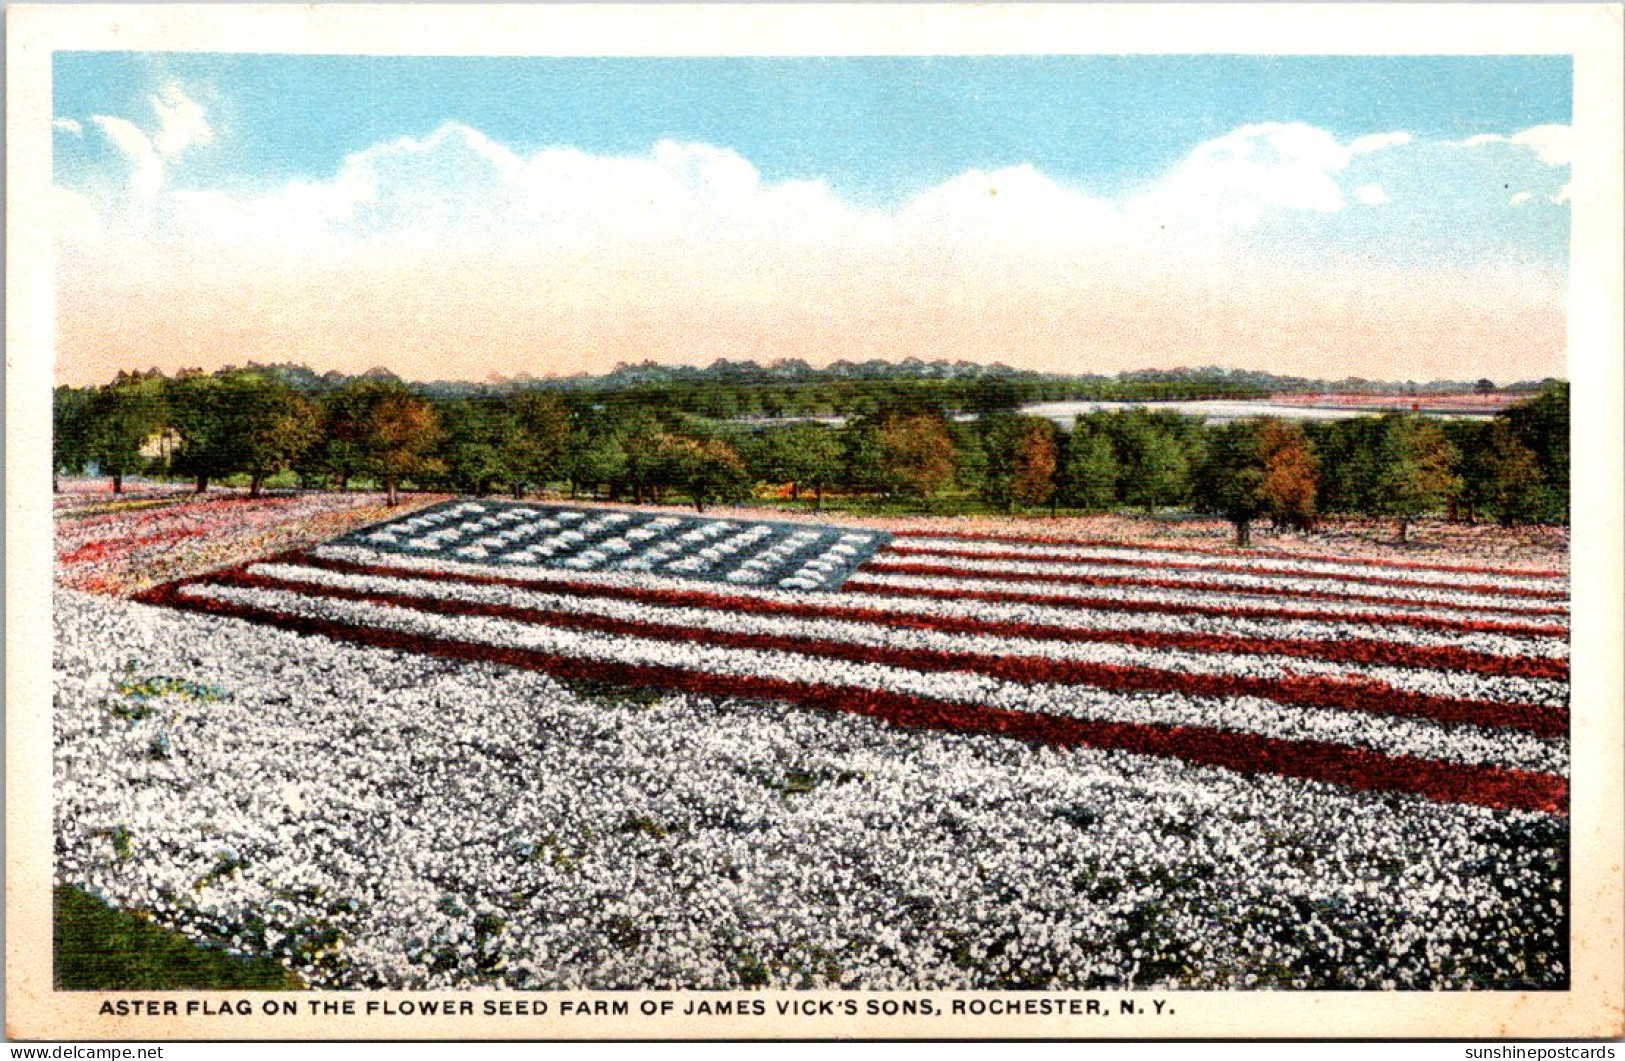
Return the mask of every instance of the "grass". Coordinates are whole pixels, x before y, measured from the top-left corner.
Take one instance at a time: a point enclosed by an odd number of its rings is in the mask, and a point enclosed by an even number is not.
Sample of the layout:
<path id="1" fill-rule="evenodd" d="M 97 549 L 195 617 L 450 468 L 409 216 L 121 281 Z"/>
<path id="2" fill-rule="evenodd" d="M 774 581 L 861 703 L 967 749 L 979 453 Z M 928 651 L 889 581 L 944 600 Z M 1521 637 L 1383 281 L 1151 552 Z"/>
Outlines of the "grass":
<path id="1" fill-rule="evenodd" d="M 253 990 L 301 989 L 306 986 L 299 977 L 276 962 L 264 957 L 242 957 L 199 945 L 182 934 L 153 924 L 141 915 L 115 910 L 78 888 L 63 885 L 54 888 L 54 982 L 57 990 L 174 990 L 178 989 Z"/>

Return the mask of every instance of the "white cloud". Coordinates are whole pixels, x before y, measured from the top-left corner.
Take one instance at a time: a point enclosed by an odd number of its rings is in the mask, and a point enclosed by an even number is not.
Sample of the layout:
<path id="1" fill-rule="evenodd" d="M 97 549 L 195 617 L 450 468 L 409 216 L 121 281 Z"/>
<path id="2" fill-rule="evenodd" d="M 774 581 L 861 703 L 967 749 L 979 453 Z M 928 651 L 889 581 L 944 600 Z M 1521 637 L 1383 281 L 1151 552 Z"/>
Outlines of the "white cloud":
<path id="1" fill-rule="evenodd" d="M 1348 166 L 1352 156 L 1349 149 L 1323 130 L 1299 123 L 1265 123 L 1246 126 L 1198 146 L 1190 155 L 1127 207 L 1136 215 L 1154 222 L 1160 228 L 1188 228 L 1208 239 L 1254 228 L 1273 212 L 1335 213 L 1345 207 L 1344 195 L 1334 174 Z"/>
<path id="2" fill-rule="evenodd" d="M 1550 124 L 1534 127 L 1519 133 L 1511 138 L 1512 143 L 1533 149 L 1542 162 L 1550 166 L 1569 166 L 1572 158 L 1572 127 L 1566 125 Z"/>
<path id="3" fill-rule="evenodd" d="M 296 181 L 255 197 L 176 189 L 164 195 L 147 219 L 153 235 L 178 243 L 263 245 L 280 255 L 294 244 L 320 242 L 326 249 L 416 246 L 538 248 L 711 247 L 771 257 L 789 247 L 887 248 L 912 254 L 929 247 L 962 263 L 1110 253 L 1169 256 L 1218 250 L 1274 213 L 1340 211 L 1346 203 L 1336 175 L 1349 164 L 1352 152 L 1327 133 L 1305 125 L 1255 124 L 1199 146 L 1168 175 L 1117 203 L 1062 184 L 1028 164 L 959 174 L 889 211 L 862 208 L 841 199 L 820 181 L 765 182 L 753 164 L 734 151 L 713 145 L 662 141 L 642 156 L 599 156 L 571 148 L 548 148 L 525 157 L 462 123 L 448 122 L 423 137 L 401 137 L 352 153 L 328 179 Z M 126 154 L 140 161 L 144 194 L 162 186 L 165 158 L 155 139 L 123 119 L 104 120 Z M 169 148 L 185 139 L 172 122 Z"/>
<path id="4" fill-rule="evenodd" d="M 97 198 L 82 189 L 70 198 L 57 197 L 58 206 L 72 202 L 72 218 L 63 218 L 62 229 L 76 239 L 103 239 L 116 233 L 151 232 L 187 206 L 187 193 L 165 193 L 169 170 L 186 150 L 215 139 L 202 108 L 177 83 L 168 83 L 149 99 L 156 120 L 149 129 L 116 115 L 93 114 L 87 123 L 112 149 L 112 158 L 117 159 L 109 170 L 98 174 L 101 193 Z M 51 126 L 71 136 L 85 136 L 86 125 L 71 117 L 57 117 Z M 96 223 L 85 223 L 86 210 L 96 215 Z M 182 226 L 182 231 L 197 232 L 196 226 Z M 237 208 L 248 208 L 244 203 L 236 203 Z"/>
<path id="5" fill-rule="evenodd" d="M 326 178 L 297 180 L 255 195 L 164 187 L 165 159 L 152 136 L 123 119 L 100 117 L 94 121 L 130 162 L 135 196 L 99 204 L 119 221 L 106 231 L 207 259 L 211 248 L 281 260 L 317 255 L 385 266 L 409 254 L 560 256 L 627 275 L 637 257 L 717 274 L 783 262 L 804 273 L 882 274 L 900 259 L 930 260 L 946 273 L 990 282 L 1001 270 L 1059 274 L 1099 269 L 1213 268 L 1234 259 L 1312 261 L 1342 254 L 1410 261 L 1431 253 L 1469 257 L 1511 245 L 1486 217 L 1507 204 L 1508 184 L 1544 201 L 1556 192 L 1530 146 L 1548 134 L 1508 137 L 1466 153 L 1399 132 L 1370 134 L 1345 144 L 1322 129 L 1287 122 L 1250 125 L 1199 145 L 1162 177 L 1115 199 L 1099 198 L 1027 165 L 963 172 L 890 209 L 864 208 L 844 200 L 819 180 L 768 181 L 748 159 L 723 146 L 662 140 L 641 155 L 605 156 L 559 146 L 524 155 L 465 124 L 449 122 L 420 137 L 402 137 L 353 152 Z M 177 95 L 168 143 L 204 142 Z M 1375 208 L 1396 200 L 1428 208 L 1403 220 Z"/>
<path id="6" fill-rule="evenodd" d="M 1110 203 L 1064 187 L 1028 164 L 986 172 L 975 169 L 928 190 L 907 204 L 897 217 L 901 233 L 911 240 L 964 246 L 968 250 L 989 250 L 991 245 L 1033 251 L 1062 244 L 1079 250 L 1119 241 L 1125 221 L 1123 213 Z"/>
<path id="7" fill-rule="evenodd" d="M 572 148 L 550 148 L 525 158 L 464 124 L 448 122 L 422 138 L 405 137 L 348 155 L 331 180 L 299 180 L 257 198 L 236 198 L 217 192 L 176 192 L 161 224 L 182 240 L 287 245 L 315 241 L 356 246 L 617 248 L 685 243 L 770 245 L 863 240 L 887 231 L 890 220 L 843 203 L 819 180 L 764 184 L 754 166 L 732 150 L 663 140 L 641 157 L 594 156 Z"/>
<path id="8" fill-rule="evenodd" d="M 1510 205 L 1517 206 L 1529 201 L 1532 197 L 1532 193 L 1525 191 L 1520 191 L 1511 196 L 1508 201 Z"/>
<path id="9" fill-rule="evenodd" d="M 121 154 L 127 166 L 126 185 L 132 195 L 142 200 L 150 200 L 156 197 L 164 182 L 163 165 L 152 142 L 140 128 L 127 120 L 109 116 L 97 115 L 91 117 L 91 122 Z"/>
<path id="10" fill-rule="evenodd" d="M 1396 147 L 1404 146 L 1413 142 L 1413 137 L 1408 132 L 1394 132 L 1361 136 L 1350 142 L 1348 146 L 1349 152 L 1354 155 L 1368 154 Z"/>
<path id="11" fill-rule="evenodd" d="M 1534 152 L 1541 162 L 1549 166 L 1569 166 L 1572 156 L 1572 126 L 1558 124 L 1548 124 L 1530 128 L 1511 136 L 1496 134 L 1478 134 L 1459 142 L 1457 146 L 1468 147 L 1478 147 L 1495 144 L 1509 144 L 1526 148 Z"/>
<path id="12" fill-rule="evenodd" d="M 1552 203 L 1558 205 L 1563 205 L 1571 202 L 1571 183 L 1565 183 L 1555 194 L 1549 197 Z"/>
<path id="13" fill-rule="evenodd" d="M 158 130 L 151 139 L 158 154 L 167 158 L 177 156 L 193 145 L 205 145 L 213 140 L 213 132 L 206 119 L 204 109 L 189 97 L 178 83 L 168 81 L 149 101 L 158 119 Z"/>
<path id="14" fill-rule="evenodd" d="M 1363 184 L 1354 188 L 1353 194 L 1356 200 L 1362 204 L 1370 206 L 1386 205 L 1391 201 L 1381 184 Z"/>
<path id="15" fill-rule="evenodd" d="M 178 203 L 161 195 L 167 182 L 167 169 L 192 146 L 210 143 L 214 137 L 201 106 L 192 100 L 178 84 L 170 82 L 149 98 L 157 122 L 150 131 L 123 117 L 93 114 L 88 122 L 113 147 L 121 163 L 111 175 L 116 187 L 105 207 L 120 215 L 120 228 L 146 231 L 164 214 L 173 213 Z M 73 135 L 83 135 L 84 127 L 75 118 L 54 118 L 53 127 Z M 91 231 L 83 226 L 75 226 L 77 231 Z"/>

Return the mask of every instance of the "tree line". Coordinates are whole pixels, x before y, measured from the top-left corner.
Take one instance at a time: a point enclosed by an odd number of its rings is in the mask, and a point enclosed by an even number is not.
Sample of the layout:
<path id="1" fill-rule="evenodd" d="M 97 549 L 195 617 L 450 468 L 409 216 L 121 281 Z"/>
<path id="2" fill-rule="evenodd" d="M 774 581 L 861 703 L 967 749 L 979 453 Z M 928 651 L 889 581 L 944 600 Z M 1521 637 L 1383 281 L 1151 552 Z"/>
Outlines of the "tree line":
<path id="1" fill-rule="evenodd" d="M 546 489 L 641 503 L 683 498 L 697 507 L 748 500 L 766 483 L 818 508 L 830 494 L 923 509 L 950 497 L 1005 512 L 1183 508 L 1225 517 L 1245 544 L 1256 521 L 1307 531 L 1325 514 L 1393 518 L 1403 539 L 1412 520 L 1438 512 L 1465 521 L 1566 523 L 1568 516 L 1568 392 L 1561 382 L 1489 419 L 1440 421 L 1407 414 L 1305 423 L 1266 418 L 1206 426 L 1200 419 L 1144 408 L 1081 415 L 1070 430 L 1015 410 L 1026 395 L 1003 380 L 973 381 L 966 402 L 950 406 L 936 386 L 895 386 L 841 426 L 815 422 L 739 424 L 685 402 L 657 400 L 632 387 L 612 394 L 524 388 L 457 398 L 427 394 L 394 378 L 361 377 L 313 394 L 262 368 L 213 372 L 125 373 L 105 386 L 54 391 L 54 472 L 75 475 L 94 465 L 119 491 L 127 474 L 185 477 L 202 492 L 212 482 L 241 476 L 255 497 L 272 478 L 292 473 L 302 487 L 343 490 L 366 483 L 386 491 L 392 504 L 401 488 L 524 495 Z"/>

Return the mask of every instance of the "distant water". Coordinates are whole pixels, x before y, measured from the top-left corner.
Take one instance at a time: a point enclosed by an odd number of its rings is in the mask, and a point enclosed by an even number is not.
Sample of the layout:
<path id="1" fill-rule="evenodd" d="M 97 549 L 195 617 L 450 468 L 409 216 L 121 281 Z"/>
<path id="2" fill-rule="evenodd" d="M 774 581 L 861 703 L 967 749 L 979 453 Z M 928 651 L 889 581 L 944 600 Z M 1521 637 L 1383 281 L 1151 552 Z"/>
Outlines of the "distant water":
<path id="1" fill-rule="evenodd" d="M 1202 418 L 1208 423 L 1222 423 L 1261 417 L 1303 421 L 1332 421 L 1384 415 L 1384 410 L 1345 408 L 1313 408 L 1261 400 L 1216 399 L 1181 401 L 1095 401 L 1087 400 L 1039 403 L 1020 407 L 1019 413 L 1045 417 L 1070 430 L 1080 414 L 1138 408 Z M 848 418 L 839 416 L 767 417 L 738 417 L 731 422 L 755 426 L 779 426 L 800 422 L 814 422 L 837 428 L 844 426 Z M 1484 412 L 1436 411 L 1425 409 L 1418 410 L 1420 415 L 1442 419 L 1488 419 L 1492 414 Z M 975 420 L 975 414 L 963 414 L 953 418 L 958 421 Z"/>
<path id="2" fill-rule="evenodd" d="M 1032 404 L 1021 408 L 1021 413 L 1046 417 L 1070 430 L 1079 415 L 1097 412 L 1140 408 L 1202 418 L 1210 424 L 1260 417 L 1273 417 L 1290 420 L 1311 421 L 1342 420 L 1381 415 L 1378 411 L 1347 408 L 1316 408 L 1276 403 L 1265 400 L 1220 400 L 1203 400 L 1151 402 L 1091 401 L 1070 401 Z M 1483 419 L 1489 413 L 1435 412 L 1423 409 L 1421 415 L 1445 419 Z"/>

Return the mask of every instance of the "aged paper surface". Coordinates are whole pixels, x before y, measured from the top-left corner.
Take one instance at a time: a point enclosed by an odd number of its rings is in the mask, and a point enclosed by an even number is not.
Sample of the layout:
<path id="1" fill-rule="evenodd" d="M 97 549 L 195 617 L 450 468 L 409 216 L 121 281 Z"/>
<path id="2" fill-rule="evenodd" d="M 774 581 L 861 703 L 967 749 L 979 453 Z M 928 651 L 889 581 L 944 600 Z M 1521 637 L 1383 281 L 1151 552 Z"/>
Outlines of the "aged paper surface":
<path id="1" fill-rule="evenodd" d="M 399 8 L 187 6 L 13 6 L 9 11 L 7 276 L 7 1033 L 14 1038 L 1617 1037 L 1622 1029 L 1621 858 L 1621 8 L 1618 5 L 1244 6 L 629 6 Z M 1562 981 L 1543 990 L 1381 990 L 1385 971 L 1353 963 L 1369 990 L 1034 989 L 1035 984 L 988 985 L 964 992 L 903 981 L 894 990 L 775 989 L 771 954 L 727 990 L 64 991 L 53 988 L 52 385 L 104 383 L 117 370 L 205 368 L 254 359 L 267 330 L 306 328 L 284 358 L 316 364 L 307 329 L 326 312 L 300 274 L 327 274 L 360 260 L 298 227 L 327 209 L 323 195 L 359 194 L 363 202 L 383 170 L 305 171 L 267 144 L 272 164 L 252 179 L 210 181 L 206 168 L 179 194 L 163 185 L 180 158 L 247 131 L 246 111 L 233 112 L 232 89 L 297 97 L 312 121 L 307 140 L 341 144 L 333 159 L 378 146 L 405 170 L 448 136 L 465 138 L 413 179 L 451 183 L 484 165 L 520 164 L 510 150 L 464 128 L 433 132 L 455 109 L 392 128 L 385 99 L 367 97 L 365 80 L 348 83 L 342 100 L 334 82 L 297 79 L 312 68 L 268 62 L 261 79 L 171 86 L 163 77 L 165 55 L 414 57 L 432 81 L 433 57 L 506 57 L 482 91 L 495 99 L 550 61 L 561 85 L 574 76 L 557 73 L 559 61 L 580 58 L 906 58 L 915 64 L 887 76 L 953 81 L 955 57 L 1567 57 L 1572 72 L 1572 130 L 1560 142 L 1494 126 L 1462 135 L 1452 146 L 1516 146 L 1542 165 L 1570 167 L 1571 183 L 1539 190 L 1544 206 L 1571 210 L 1567 253 L 1557 252 L 1557 321 L 1566 322 L 1566 369 L 1544 364 L 1527 375 L 1565 377 L 1573 382 L 1570 740 L 1568 752 L 1569 960 Z M 967 151 L 964 181 L 953 183 L 922 164 L 917 173 L 896 176 L 891 195 L 848 196 L 853 213 L 821 215 L 824 173 L 786 161 L 744 174 L 734 166 L 749 146 L 716 142 L 704 150 L 645 139 L 631 153 L 598 146 L 615 137 L 562 146 L 570 158 L 691 152 L 674 163 L 709 196 L 757 196 L 770 176 L 780 197 L 750 223 L 767 226 L 766 240 L 745 225 L 717 247 L 760 263 L 765 280 L 735 275 L 727 300 L 698 306 L 784 305 L 767 286 L 798 275 L 847 313 L 864 304 L 835 281 L 849 265 L 860 284 L 897 297 L 886 274 L 919 265 L 881 252 L 832 266 L 817 258 L 825 235 L 860 218 L 854 233 L 826 235 L 842 255 L 870 245 L 866 226 L 902 198 L 929 220 L 930 208 L 948 211 L 949 224 L 1020 232 L 1031 249 L 1082 236 L 1056 219 L 1093 210 L 1050 181 L 1031 143 Z M 1345 144 L 1315 132 L 1289 113 L 1267 129 L 1253 107 L 1251 125 L 1204 128 L 1160 169 L 1178 176 L 1179 153 L 1221 164 L 1193 191 L 1206 210 L 1214 188 L 1243 184 L 1273 162 L 1271 152 L 1297 153 L 1260 200 L 1218 204 L 1246 211 L 1286 203 L 1292 210 L 1404 209 L 1404 172 L 1346 189 L 1327 176 L 1359 157 L 1407 145 L 1397 129 L 1368 129 Z M 1326 298 L 1344 308 L 1389 297 L 1407 328 L 1433 319 L 1417 345 L 1516 344 L 1517 328 L 1505 326 L 1468 268 L 1458 291 L 1347 287 Z M 133 213 L 162 200 L 174 233 L 237 225 L 270 252 L 251 265 L 285 303 L 260 319 L 245 318 L 229 270 L 242 264 L 186 248 L 161 263 L 144 262 Z M 63 234 L 91 222 L 53 176 L 53 136 L 60 163 L 93 135 L 126 166 L 118 206 L 96 219 L 97 255 Z M 493 352 L 487 323 L 508 308 L 496 295 L 456 323 L 449 362 L 387 365 L 410 379 L 476 379 L 511 370 Z M 415 220 L 387 252 L 400 255 L 401 272 L 356 282 L 355 298 L 376 299 L 395 319 L 370 322 L 413 350 L 403 319 L 434 322 L 434 298 L 409 275 Z M 83 72 L 70 86 L 68 67 L 90 53 L 129 53 L 135 68 L 157 73 L 144 113 L 105 113 Z M 620 262 L 608 275 L 576 247 L 557 245 L 601 284 L 647 299 L 649 318 L 632 327 L 660 333 L 662 322 L 691 312 L 658 279 L 674 275 Z M 1334 344 L 1311 341 L 1271 365 L 1280 373 L 1326 377 L 1462 378 L 1391 360 L 1335 362 Z M 954 258 L 952 248 L 933 261 L 949 281 L 915 296 L 953 322 L 938 332 L 972 326 L 974 304 L 990 270 Z M 907 122 L 948 123 L 950 112 L 889 111 L 873 98 L 875 152 L 904 160 L 933 149 Z M 776 348 L 739 322 L 714 317 L 717 346 L 708 352 L 725 358 L 774 357 Z M 1025 216 L 959 210 L 949 192 L 1035 194 L 1038 205 Z M 571 364 L 550 366 L 567 375 L 572 369 L 600 374 L 619 357 L 612 331 L 589 336 Z M 1002 258 L 995 281 L 1042 293 L 1052 258 Z M 493 290 L 516 284 L 502 252 L 447 264 L 472 275 L 490 275 Z M 630 177 L 624 186 L 608 169 L 595 223 L 643 192 Z M 175 312 L 121 317 L 125 298 L 150 298 L 162 273 Z M 759 95 L 772 92 L 783 67 L 757 67 L 729 91 Z M 216 861 L 210 873 L 230 878 L 243 868 L 240 855 L 199 834 Z M 1370 75 L 1389 78 L 1390 95 L 1426 94 L 1414 67 Z M 989 334 L 1024 334 L 1031 321 L 989 309 Z M 924 350 L 943 335 L 905 331 L 893 319 L 897 343 Z M 472 910 L 476 948 L 507 926 Z M 1339 318 L 1338 340 L 1353 358 L 1360 336 L 1355 317 Z M 790 775 L 782 798 L 841 778 Z M 618 117 L 571 96 L 584 127 Z M 1161 294 L 1143 274 L 1136 313 L 1152 314 Z M 1419 212 L 1415 240 L 1449 242 L 1461 233 L 1427 227 Z M 361 115 L 364 129 L 323 128 L 324 115 Z M 626 831 L 663 837 L 659 822 L 628 816 Z M 459 222 L 500 228 L 509 221 L 495 208 Z M 87 274 L 65 273 L 56 263 L 69 243 Z M 1154 151 L 1156 136 L 1117 131 L 1121 142 Z M 788 259 L 812 261 L 803 273 L 773 256 L 774 240 L 784 239 Z M 1225 67 L 1201 81 L 1202 91 L 1223 95 Z M 1508 186 L 1506 202 L 1528 205 L 1537 192 Z M 206 343 L 243 345 L 207 364 Z M 1134 293 L 1101 281 L 1100 299 L 1126 299 Z M 1541 313 L 1540 301 L 1515 288 L 1498 289 Z M 537 848 L 557 868 L 571 869 L 569 854 Z M 1156 364 L 1154 354 L 1109 367 L 1110 372 Z M 1507 354 L 1502 381 L 1521 378 L 1516 354 Z M 1181 351 L 1169 365 L 1198 363 L 1206 350 Z M 364 347 L 368 327 L 332 333 Z M 185 685 L 183 694 L 207 701 L 212 686 Z M 114 848 L 134 841 L 116 828 L 104 833 Z M 604 363 L 589 362 L 593 342 L 612 352 Z M 862 183 L 864 162 L 850 160 L 852 186 Z M 817 312 L 808 312 L 805 333 L 820 338 Z M 1145 329 L 1126 326 L 1112 340 L 1126 343 Z M 1077 952 L 1076 940 L 1053 940 L 1048 945 Z M 552 141 L 524 144 L 525 152 L 558 146 Z M 1039 110 L 1056 106 L 1052 97 L 1029 101 Z M 1232 301 L 1214 313 L 1245 315 Z M 1446 89 L 1432 106 L 1454 106 Z M 1449 367 L 1478 364 L 1465 353 Z M 1443 313 L 1458 314 L 1456 325 L 1440 324 Z"/>

